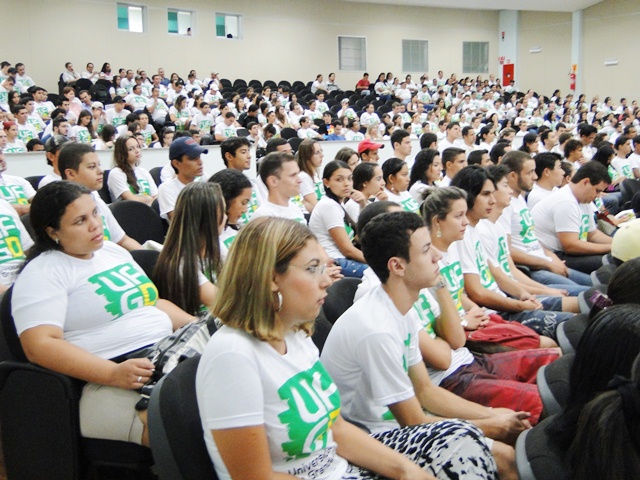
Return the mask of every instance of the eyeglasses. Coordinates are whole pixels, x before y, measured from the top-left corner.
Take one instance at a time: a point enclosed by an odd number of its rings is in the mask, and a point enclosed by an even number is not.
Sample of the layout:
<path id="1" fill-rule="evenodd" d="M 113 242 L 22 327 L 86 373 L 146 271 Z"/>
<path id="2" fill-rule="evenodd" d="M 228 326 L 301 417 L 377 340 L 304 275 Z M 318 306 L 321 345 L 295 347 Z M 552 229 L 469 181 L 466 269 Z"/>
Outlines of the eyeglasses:
<path id="1" fill-rule="evenodd" d="M 292 264 L 289 265 L 291 266 L 302 269 L 308 272 L 313 275 L 318 276 L 322 276 L 326 273 L 327 265 L 328 264 L 310 265 L 305 267 Z"/>

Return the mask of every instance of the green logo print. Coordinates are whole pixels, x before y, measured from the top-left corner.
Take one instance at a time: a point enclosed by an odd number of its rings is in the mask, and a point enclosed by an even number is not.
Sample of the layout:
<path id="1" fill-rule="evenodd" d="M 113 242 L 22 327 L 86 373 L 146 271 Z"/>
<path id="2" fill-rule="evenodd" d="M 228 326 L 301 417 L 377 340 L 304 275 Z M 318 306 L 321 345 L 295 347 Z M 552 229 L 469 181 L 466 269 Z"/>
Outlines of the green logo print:
<path id="1" fill-rule="evenodd" d="M 408 199 L 401 202 L 401 206 L 405 211 L 414 213 L 418 213 L 419 209 L 419 206 L 417 202 L 412 198 L 408 198 Z"/>
<path id="2" fill-rule="evenodd" d="M 107 224 L 106 219 L 103 215 L 101 215 L 103 227 L 103 239 L 107 241 L 111 241 L 111 234 Z"/>
<path id="3" fill-rule="evenodd" d="M 589 216 L 585 214 L 584 213 L 581 217 L 581 223 L 579 231 L 579 240 L 583 241 L 587 241 L 589 229 Z"/>
<path id="4" fill-rule="evenodd" d="M 318 360 L 310 369 L 299 373 L 288 380 L 278 389 L 278 395 L 282 400 L 287 402 L 289 409 L 278 415 L 279 419 L 287 428 L 290 441 L 282 444 L 282 450 L 288 454 L 288 460 L 304 458 L 316 451 L 324 449 L 327 445 L 329 429 L 340 413 L 340 396 L 335 383 Z"/>
<path id="5" fill-rule="evenodd" d="M 492 284 L 494 280 L 492 275 L 489 269 L 483 254 L 481 244 L 480 242 L 477 242 L 475 247 L 476 265 L 478 269 L 481 283 L 483 287 L 488 289 Z"/>
<path id="6" fill-rule="evenodd" d="M 0 186 L 0 198 L 1 198 L 12 204 L 26 205 L 29 203 L 23 188 L 17 185 L 8 185 L 6 186 Z M 5 154 L 7 151 L 5 149 Z"/>
<path id="7" fill-rule="evenodd" d="M 440 271 L 444 279 L 448 289 L 454 301 L 457 310 L 460 315 L 464 315 L 465 311 L 462 305 L 462 294 L 464 287 L 464 279 L 459 261 L 441 268 Z"/>
<path id="8" fill-rule="evenodd" d="M 433 326 L 435 320 L 435 316 L 433 312 L 432 308 L 428 299 L 424 293 L 420 293 L 418 300 L 414 303 L 413 308 L 417 313 L 421 324 L 424 330 L 434 339 L 436 335 Z"/>
<path id="9" fill-rule="evenodd" d="M 525 208 L 519 212 L 520 223 L 521 227 L 520 235 L 524 244 L 535 242 L 537 239 L 534 232 L 534 224 L 529 209 Z"/>
<path id="10" fill-rule="evenodd" d="M 321 181 L 316 183 L 315 182 L 314 187 L 315 191 L 317 200 L 319 201 L 325 194 L 324 186 L 322 182 Z"/>
<path id="11" fill-rule="evenodd" d="M 125 263 L 116 267 L 89 277 L 89 282 L 98 286 L 96 293 L 102 296 L 107 300 L 106 311 L 115 316 L 114 320 L 139 307 L 155 305 L 158 298 L 158 292 L 156 287 L 146 275 L 129 263 Z"/>
<path id="12" fill-rule="evenodd" d="M 256 193 L 254 188 L 252 191 L 251 197 L 247 206 L 247 212 L 243 213 L 241 217 L 243 223 L 248 223 L 251 218 L 258 207 L 258 202 Z"/>
<path id="13" fill-rule="evenodd" d="M 403 359 L 402 357 L 403 363 L 403 368 L 405 372 L 408 372 L 408 367 L 407 356 L 409 349 L 411 341 L 411 335 L 412 334 L 408 333 L 406 338 L 403 343 L 404 344 Z"/>
<path id="14" fill-rule="evenodd" d="M 511 277 L 512 275 L 508 261 L 507 254 L 507 248 L 506 239 L 503 235 L 502 237 L 500 237 L 498 242 L 499 244 L 498 258 L 498 262 L 505 273 Z"/>
<path id="15" fill-rule="evenodd" d="M 25 258 L 20 239 L 20 231 L 17 227 L 13 218 L 9 215 L 0 215 L 0 263 L 4 263 L 16 259 L 21 259 Z"/>
<path id="16" fill-rule="evenodd" d="M 139 188 L 139 194 L 142 195 L 146 195 L 150 196 L 151 195 L 149 182 L 145 179 L 137 179 L 137 183 Z"/>

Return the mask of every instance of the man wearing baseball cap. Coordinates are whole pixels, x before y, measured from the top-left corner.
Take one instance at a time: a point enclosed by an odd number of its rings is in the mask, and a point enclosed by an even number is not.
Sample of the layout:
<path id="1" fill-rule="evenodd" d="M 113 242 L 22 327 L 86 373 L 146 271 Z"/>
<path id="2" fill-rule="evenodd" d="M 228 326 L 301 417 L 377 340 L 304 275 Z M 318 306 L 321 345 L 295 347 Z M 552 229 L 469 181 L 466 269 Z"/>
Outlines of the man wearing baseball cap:
<path id="1" fill-rule="evenodd" d="M 120 96 L 115 96 L 113 100 L 114 108 L 107 111 L 106 116 L 107 123 L 115 127 L 116 128 L 122 125 L 126 125 L 126 118 L 131 112 L 124 108 L 125 104 L 125 100 Z"/>
<path id="2" fill-rule="evenodd" d="M 378 149 L 384 148 L 384 144 L 374 142 L 369 139 L 366 139 L 361 141 L 358 145 L 358 153 L 360 157 L 362 162 L 367 162 L 378 163 L 379 155 Z"/>
<path id="3" fill-rule="evenodd" d="M 172 167 L 176 174 L 173 179 L 161 184 L 158 191 L 158 199 L 161 216 L 170 222 L 173 214 L 178 195 L 185 186 L 195 181 L 204 174 L 203 168 L 202 153 L 207 154 L 208 150 L 202 147 L 191 137 L 180 137 L 172 142 L 169 151 L 169 156 Z"/>

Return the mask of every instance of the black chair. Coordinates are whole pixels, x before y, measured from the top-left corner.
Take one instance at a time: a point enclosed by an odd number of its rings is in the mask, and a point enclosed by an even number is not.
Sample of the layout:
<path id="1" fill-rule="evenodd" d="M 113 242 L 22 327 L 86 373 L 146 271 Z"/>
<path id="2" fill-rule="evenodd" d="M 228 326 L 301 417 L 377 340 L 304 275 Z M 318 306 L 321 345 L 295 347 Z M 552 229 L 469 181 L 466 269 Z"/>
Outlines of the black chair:
<path id="1" fill-rule="evenodd" d="M 90 90 L 93 85 L 94 85 L 92 81 L 88 79 L 82 78 L 78 79 L 74 85 L 74 89 L 77 95 L 77 93 L 83 90 Z"/>
<path id="2" fill-rule="evenodd" d="M 543 418 L 560 413 L 564 410 L 569 394 L 569 381 L 570 371 L 576 354 L 566 354 L 553 362 L 540 368 L 537 375 L 537 385 L 543 405 Z"/>
<path id="3" fill-rule="evenodd" d="M 226 79 L 220 79 L 220 84 L 221 84 L 223 88 L 231 88 L 232 86 L 232 84 L 230 80 Z"/>
<path id="4" fill-rule="evenodd" d="M 292 85 L 291 86 L 293 89 L 297 91 L 305 88 L 305 84 L 303 82 L 299 81 L 294 81 Z"/>
<path id="5" fill-rule="evenodd" d="M 330 286 L 327 291 L 327 296 L 324 304 L 322 308 L 327 320 L 333 325 L 342 314 L 352 305 L 356 291 L 362 280 L 355 278 L 344 278 L 337 281 Z"/>
<path id="6" fill-rule="evenodd" d="M 114 216 L 126 233 L 129 236 L 142 244 L 148 240 L 152 240 L 162 244 L 164 241 L 165 233 L 161 218 L 152 208 L 141 202 L 123 200 L 113 203 L 109 206 Z"/>
<path id="7" fill-rule="evenodd" d="M 109 173 L 110 175 L 110 169 L 105 169 L 103 172 L 103 184 L 102 188 L 98 191 L 98 193 L 101 198 L 106 204 L 110 204 L 111 202 L 111 196 L 108 187 L 108 182 L 107 184 Z"/>
<path id="8" fill-rule="evenodd" d="M 388 113 L 392 110 L 391 107 L 390 107 L 386 105 L 379 105 L 381 106 L 377 107 L 377 112 L 381 113 Z"/>
<path id="9" fill-rule="evenodd" d="M 554 443 L 546 429 L 555 417 L 549 417 L 541 422 L 532 429 L 523 431 L 517 439 L 515 449 L 516 465 L 520 480 L 566 480 L 570 475 L 561 455 L 554 447 Z"/>
<path id="10" fill-rule="evenodd" d="M 289 81 L 285 80 L 281 80 L 280 82 L 279 80 L 278 86 L 285 86 L 289 88 L 291 88 L 291 83 Z"/>
<path id="11" fill-rule="evenodd" d="M 99 85 L 105 87 L 107 90 L 113 86 L 112 82 L 109 81 L 105 79 L 98 79 L 95 84 L 95 85 Z"/>
<path id="12" fill-rule="evenodd" d="M 277 85 L 275 81 L 271 80 L 265 80 L 263 83 L 263 87 L 271 87 L 272 90 L 277 89 Z"/>
<path id="13" fill-rule="evenodd" d="M 101 102 L 105 105 L 112 103 L 112 100 L 108 89 L 102 85 L 95 84 L 90 87 L 89 92 L 92 98 L 92 101 L 96 101 Z"/>
<path id="14" fill-rule="evenodd" d="M 44 175 L 34 175 L 36 176 L 31 176 L 25 177 L 25 180 L 27 180 L 37 192 L 38 186 Z"/>
<path id="15" fill-rule="evenodd" d="M 603 285 L 608 285 L 611 278 L 615 272 L 618 266 L 612 263 L 610 264 L 604 265 L 591 273 L 591 279 L 595 287 L 599 287 Z"/>
<path id="16" fill-rule="evenodd" d="M 153 167 L 149 172 L 157 186 L 158 188 L 161 184 L 161 172 L 163 168 L 164 167 Z"/>
<path id="17" fill-rule="evenodd" d="M 236 131 L 236 135 L 239 137 L 245 137 L 249 136 L 249 131 L 245 128 L 238 128 Z"/>
<path id="18" fill-rule="evenodd" d="M 620 185 L 620 190 L 622 197 L 621 207 L 627 208 L 626 204 L 633 199 L 634 195 L 640 192 L 640 182 L 636 179 L 625 179 Z"/>
<path id="19" fill-rule="evenodd" d="M 53 103 L 54 105 L 58 105 L 61 96 L 60 94 L 52 93 L 48 93 L 47 97 L 47 101 L 49 101 Z"/>
<path id="20" fill-rule="evenodd" d="M 562 350 L 563 354 L 575 353 L 577 346 L 582 335 L 590 324 L 589 314 L 578 314 L 572 318 L 558 325 L 557 332 L 558 343 Z"/>
<path id="21" fill-rule="evenodd" d="M 302 141 L 302 139 L 298 137 L 288 138 L 287 142 L 291 145 L 293 152 L 297 152 L 298 149 Z"/>
<path id="22" fill-rule="evenodd" d="M 331 329 L 332 325 L 327 319 L 322 309 L 321 309 L 319 314 L 315 321 L 313 334 L 312 335 L 312 339 L 319 351 L 321 353 L 329 333 Z"/>
<path id="23" fill-rule="evenodd" d="M 148 277 L 153 281 L 153 272 L 159 256 L 160 252 L 153 250 L 132 250 L 130 253 L 136 262 L 143 270 Z"/>
<path id="24" fill-rule="evenodd" d="M 607 285 L 601 285 L 597 287 L 591 287 L 588 289 L 579 293 L 577 297 L 580 310 L 581 313 L 589 313 L 593 305 L 592 296 L 598 292 L 605 294 L 607 293 Z"/>
<path id="25" fill-rule="evenodd" d="M 150 470 L 153 460 L 149 448 L 126 442 L 85 438 L 81 436 L 79 424 L 79 403 L 83 382 L 29 363 L 22 349 L 11 313 L 12 287 L 5 294 L 0 303 L 1 334 L 8 348 L 10 360 L 0 362 L 0 419 L 4 462 L 8 478 L 30 480 L 57 478 L 73 480 L 97 478 L 103 467 L 108 467 L 112 474 L 115 468 L 136 472 L 135 478 L 152 480 L 153 476 Z M 125 472 L 120 471 L 117 477 L 126 478 Z"/>
<path id="26" fill-rule="evenodd" d="M 161 480 L 183 480 L 218 479 L 207 450 L 196 398 L 195 379 L 200 356 L 196 356 L 183 361 L 172 371 L 160 380 L 152 391 L 148 412 L 150 444 L 156 460 L 157 471 Z"/>
<path id="27" fill-rule="evenodd" d="M 243 87 L 247 87 L 247 83 L 245 80 L 241 79 L 236 79 L 233 83 L 233 88 Z"/>
<path id="28" fill-rule="evenodd" d="M 280 135 L 283 139 L 287 140 L 291 138 L 297 137 L 297 131 L 294 129 L 289 127 L 285 127 L 280 131 Z"/>
<path id="29" fill-rule="evenodd" d="M 28 213 L 20 216 L 21 221 L 29 234 L 32 238 L 33 239 L 35 235 L 35 233 L 30 222 L 30 214 Z"/>

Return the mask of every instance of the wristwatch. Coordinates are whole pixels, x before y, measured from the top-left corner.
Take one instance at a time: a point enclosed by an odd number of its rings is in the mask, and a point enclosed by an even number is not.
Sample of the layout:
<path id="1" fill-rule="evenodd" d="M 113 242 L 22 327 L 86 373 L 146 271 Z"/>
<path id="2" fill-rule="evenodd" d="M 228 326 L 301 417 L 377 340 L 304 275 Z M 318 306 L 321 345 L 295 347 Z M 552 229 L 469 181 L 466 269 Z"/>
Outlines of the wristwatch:
<path id="1" fill-rule="evenodd" d="M 433 288 L 433 289 L 437 291 L 447 286 L 446 285 L 443 279 L 441 277 Z"/>

